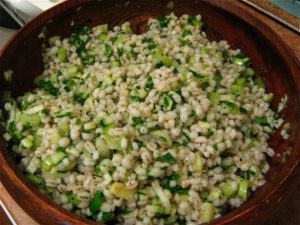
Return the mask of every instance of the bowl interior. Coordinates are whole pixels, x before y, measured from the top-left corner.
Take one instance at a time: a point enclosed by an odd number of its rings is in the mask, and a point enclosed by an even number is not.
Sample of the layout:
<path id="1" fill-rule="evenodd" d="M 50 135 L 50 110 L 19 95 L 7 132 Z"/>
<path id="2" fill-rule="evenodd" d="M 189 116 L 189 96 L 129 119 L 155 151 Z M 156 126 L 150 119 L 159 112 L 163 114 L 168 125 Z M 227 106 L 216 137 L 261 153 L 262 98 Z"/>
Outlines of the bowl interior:
<path id="1" fill-rule="evenodd" d="M 69 36 L 74 28 L 69 24 L 93 26 L 107 22 L 111 28 L 126 21 L 131 22 L 136 33 L 145 31 L 148 18 L 155 17 L 172 12 L 179 16 L 183 14 L 201 14 L 205 23 L 205 30 L 210 40 L 227 40 L 232 49 L 240 48 L 251 59 L 253 67 L 258 75 L 262 76 L 268 91 L 274 93 L 274 98 L 272 105 L 274 110 L 284 95 L 288 95 L 288 105 L 280 114 L 291 126 L 289 139 L 285 142 L 280 136 L 280 132 L 276 132 L 269 142 L 270 146 L 276 151 L 276 156 L 269 160 L 271 168 L 267 176 L 267 183 L 253 194 L 248 202 L 215 222 L 216 223 L 221 221 L 233 224 L 233 217 L 236 223 L 256 221 L 255 216 L 264 212 L 266 216 L 270 213 L 268 201 L 274 200 L 273 195 L 291 172 L 297 163 L 300 152 L 296 142 L 298 137 L 300 112 L 299 103 L 299 82 L 294 76 L 297 71 L 291 68 L 291 63 L 288 59 L 288 53 L 281 41 L 278 45 L 272 32 L 254 19 L 234 15 L 225 10 L 229 5 L 225 6 L 219 1 L 185 1 L 175 0 L 173 10 L 167 7 L 168 1 L 137 0 L 125 1 L 83 1 L 82 7 L 78 7 L 79 2 L 75 3 L 65 3 L 60 7 L 50 11 L 48 15 L 42 16 L 24 29 L 9 45 L 3 52 L 0 62 L 0 75 L 7 69 L 13 69 L 13 80 L 10 84 L 4 82 L 3 76 L 0 77 L 0 84 L 1 90 L 10 90 L 14 96 L 18 96 L 33 87 L 33 78 L 41 73 L 43 69 L 41 54 L 42 46 L 46 40 L 38 37 L 42 30 L 47 37 L 58 35 L 65 37 Z M 252 215 L 246 213 L 259 207 L 259 211 Z M 23 179 L 21 174 L 17 171 L 19 179 Z M 16 169 L 15 165 L 10 165 L 12 169 Z M 31 189 L 36 189 L 27 183 Z M 0 151 L 6 152 L 5 148 Z M 59 10 L 63 12 L 58 14 Z"/>

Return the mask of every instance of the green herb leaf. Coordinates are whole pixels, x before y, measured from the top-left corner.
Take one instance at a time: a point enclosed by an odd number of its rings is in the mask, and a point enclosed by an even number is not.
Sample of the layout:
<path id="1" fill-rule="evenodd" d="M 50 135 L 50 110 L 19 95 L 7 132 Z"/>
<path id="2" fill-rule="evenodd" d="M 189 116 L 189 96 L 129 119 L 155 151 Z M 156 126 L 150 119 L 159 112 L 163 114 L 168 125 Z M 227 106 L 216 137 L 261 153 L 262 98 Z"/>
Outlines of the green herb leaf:
<path id="1" fill-rule="evenodd" d="M 100 168 L 100 166 L 98 164 L 95 168 L 95 171 L 96 175 L 99 175 L 101 171 Z"/>
<path id="2" fill-rule="evenodd" d="M 222 80 L 223 80 L 223 76 L 221 74 L 219 70 L 217 70 L 215 76 L 214 75 L 214 79 L 216 82 L 216 87 L 219 87 Z"/>
<path id="3" fill-rule="evenodd" d="M 207 136 L 208 138 L 214 135 L 214 131 L 213 131 L 209 129 L 207 133 Z"/>
<path id="4" fill-rule="evenodd" d="M 258 117 L 255 119 L 255 123 L 256 123 L 262 126 L 269 126 L 270 124 L 268 122 L 266 117 L 264 116 L 262 117 Z"/>
<path id="5" fill-rule="evenodd" d="M 183 186 L 178 185 L 174 186 L 174 187 L 170 185 L 170 180 L 165 180 L 162 185 L 162 188 L 169 190 L 170 192 L 174 194 L 176 193 L 180 195 L 184 195 L 188 194 L 189 189 L 185 188 L 181 187 Z"/>
<path id="6" fill-rule="evenodd" d="M 51 81 L 40 80 L 37 84 L 38 87 L 44 90 L 50 94 L 54 96 L 57 96 L 59 91 L 59 89 L 52 84 Z"/>
<path id="7" fill-rule="evenodd" d="M 189 143 L 190 141 L 191 143 L 191 140 L 189 136 L 183 131 L 182 132 L 182 133 Z"/>
<path id="8" fill-rule="evenodd" d="M 175 164 L 177 162 L 176 160 L 171 153 L 168 153 L 164 155 L 157 158 L 158 161 L 162 162 L 166 162 L 171 164 Z"/>
<path id="9" fill-rule="evenodd" d="M 192 35 L 192 32 L 190 30 L 186 29 L 185 28 L 182 34 L 182 37 L 185 37 L 189 35 Z"/>
<path id="10" fill-rule="evenodd" d="M 104 56 L 108 57 L 107 58 L 111 57 L 113 52 L 112 53 L 112 49 L 110 45 L 106 44 L 104 46 Z"/>
<path id="11" fill-rule="evenodd" d="M 91 201 L 89 205 L 89 208 L 93 216 L 96 216 L 99 211 L 100 211 L 103 201 L 103 193 L 98 191 L 95 195 Z"/>
<path id="12" fill-rule="evenodd" d="M 153 80 L 151 76 L 148 76 L 147 79 L 147 81 L 145 85 L 145 89 L 148 91 L 152 90 L 154 86 Z"/>
<path id="13" fill-rule="evenodd" d="M 139 117 L 133 117 L 132 120 L 132 126 L 137 127 L 135 126 L 141 125 L 145 123 L 146 122 Z"/>
<path id="14" fill-rule="evenodd" d="M 254 84 L 260 88 L 261 88 L 265 89 L 265 85 L 264 82 L 261 77 L 258 77 L 254 80 Z"/>
<path id="15" fill-rule="evenodd" d="M 111 213 L 109 212 L 103 212 L 102 215 L 101 220 L 105 222 L 109 221 L 111 216 Z"/>
<path id="16" fill-rule="evenodd" d="M 187 70 L 190 71 L 193 75 L 195 77 L 199 79 L 203 79 L 207 77 L 205 76 L 200 74 L 190 69 Z"/>
<path id="17" fill-rule="evenodd" d="M 82 93 L 78 93 L 74 95 L 74 97 L 75 101 L 82 105 L 84 104 L 89 95 L 81 92 Z"/>
<path id="18" fill-rule="evenodd" d="M 158 19 L 159 23 L 161 28 L 166 27 L 167 27 L 170 21 L 170 18 L 166 17 L 165 15 L 161 15 Z"/>
<path id="19" fill-rule="evenodd" d="M 73 192 L 69 192 L 71 193 L 67 194 L 67 198 L 69 203 L 70 203 L 74 206 L 76 206 L 80 204 L 80 201 L 77 197 Z"/>
<path id="20" fill-rule="evenodd" d="M 66 153 L 66 149 L 63 147 L 60 146 L 56 148 L 56 151 Z"/>

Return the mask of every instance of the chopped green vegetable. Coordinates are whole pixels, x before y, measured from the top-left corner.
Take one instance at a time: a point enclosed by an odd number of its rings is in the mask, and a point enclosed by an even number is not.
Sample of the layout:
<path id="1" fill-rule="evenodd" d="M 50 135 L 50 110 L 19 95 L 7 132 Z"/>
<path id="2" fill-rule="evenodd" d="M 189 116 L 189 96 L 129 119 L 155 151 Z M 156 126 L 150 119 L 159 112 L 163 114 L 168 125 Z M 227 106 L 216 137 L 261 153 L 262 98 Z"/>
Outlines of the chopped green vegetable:
<path id="1" fill-rule="evenodd" d="M 43 178 L 37 175 L 29 174 L 30 173 L 26 174 L 26 176 L 30 182 L 37 186 L 43 185 L 45 182 Z"/>
<path id="2" fill-rule="evenodd" d="M 82 92 L 80 93 L 78 93 L 74 95 L 74 100 L 78 103 L 82 105 L 83 105 L 89 96 L 89 95 Z"/>
<path id="3" fill-rule="evenodd" d="M 261 77 L 258 77 L 254 80 L 254 84 L 260 88 L 261 88 L 265 89 L 265 85 L 264 82 Z"/>
<path id="4" fill-rule="evenodd" d="M 58 94 L 59 90 L 59 89 L 53 85 L 51 81 L 47 80 L 49 81 L 44 80 L 40 80 L 37 84 L 38 87 L 44 90 L 50 94 L 54 96 L 57 96 L 59 93 Z"/>
<path id="5" fill-rule="evenodd" d="M 133 117 L 132 120 L 132 126 L 137 127 L 135 126 L 141 125 L 145 123 L 146 122 L 139 117 Z"/>
<path id="6" fill-rule="evenodd" d="M 104 198 L 103 193 L 98 191 L 95 195 L 90 202 L 89 207 L 90 210 L 93 216 L 96 216 L 97 214 L 101 209 L 102 204 L 104 200 Z"/>
<path id="7" fill-rule="evenodd" d="M 111 212 L 102 212 L 101 220 L 105 222 L 109 221 L 111 216 Z"/>
<path id="8" fill-rule="evenodd" d="M 68 57 L 67 52 L 65 48 L 62 47 L 58 49 L 58 58 L 61 62 L 65 62 L 67 58 Z"/>
<path id="9" fill-rule="evenodd" d="M 172 164 L 175 164 L 177 161 L 176 160 L 171 153 L 167 153 L 167 154 L 160 156 L 157 158 L 158 161 L 165 162 Z"/>
<path id="10" fill-rule="evenodd" d="M 214 219 L 215 212 L 215 208 L 213 204 L 208 202 L 205 202 L 201 204 L 200 214 L 200 218 L 202 223 L 206 223 L 209 222 Z"/>
<path id="11" fill-rule="evenodd" d="M 238 196 L 242 198 L 243 200 L 247 200 L 248 196 L 249 181 L 247 180 L 241 180 L 239 184 L 238 192 Z"/>
<path id="12" fill-rule="evenodd" d="M 166 17 L 165 15 L 161 15 L 158 19 L 159 24 L 161 28 L 167 27 L 170 21 L 170 18 Z"/>
<path id="13" fill-rule="evenodd" d="M 73 192 L 71 192 L 67 194 L 67 198 L 69 203 L 70 203 L 74 206 L 75 206 L 79 205 L 80 201 L 77 197 Z"/>
<path id="14" fill-rule="evenodd" d="M 173 104 L 174 106 L 174 101 L 172 97 L 170 95 L 166 94 L 163 96 L 163 101 L 164 109 L 169 111 L 170 109 L 171 111 Z"/>
<path id="15" fill-rule="evenodd" d="M 189 15 L 188 18 L 188 23 L 191 25 L 196 26 L 201 28 L 203 26 L 203 22 L 202 21 L 197 19 L 195 15 Z"/>
<path id="16" fill-rule="evenodd" d="M 111 46 L 105 43 L 104 46 L 104 56 L 106 56 L 108 58 L 112 56 L 113 52 Z"/>
<path id="17" fill-rule="evenodd" d="M 263 126 L 270 126 L 270 125 L 266 117 L 264 116 L 262 117 L 258 117 L 255 119 L 255 123 L 260 125 Z"/>
<path id="18" fill-rule="evenodd" d="M 147 79 L 147 81 L 145 85 L 145 89 L 148 91 L 151 91 L 149 90 L 153 89 L 154 86 L 153 81 L 151 76 L 148 76 Z"/>
<path id="19" fill-rule="evenodd" d="M 217 88 L 220 87 L 220 84 L 223 79 L 223 77 L 218 69 L 215 74 L 214 79 L 216 82 L 216 86 Z"/>

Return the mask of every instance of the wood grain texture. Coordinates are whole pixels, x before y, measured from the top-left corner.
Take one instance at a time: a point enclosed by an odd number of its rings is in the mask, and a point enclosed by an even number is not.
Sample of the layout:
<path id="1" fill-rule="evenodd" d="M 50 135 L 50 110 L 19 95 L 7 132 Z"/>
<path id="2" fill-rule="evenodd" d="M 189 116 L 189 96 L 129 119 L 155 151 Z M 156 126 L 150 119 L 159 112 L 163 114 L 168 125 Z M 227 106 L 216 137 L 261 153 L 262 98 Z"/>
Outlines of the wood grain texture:
<path id="1" fill-rule="evenodd" d="M 299 97 L 300 87 L 299 76 L 300 70 L 299 63 L 280 36 L 242 6 L 236 4 L 236 1 L 209 0 L 197 1 L 181 1 L 177 0 L 174 7 L 175 14 L 190 13 L 201 13 L 206 23 L 206 29 L 210 38 L 215 40 L 226 39 L 233 48 L 240 48 L 252 59 L 254 68 L 260 73 L 267 85 L 268 90 L 275 93 L 274 106 L 286 92 L 290 100 L 288 106 L 284 112 L 286 120 L 292 123 L 291 136 L 290 141 L 283 142 L 277 132 L 269 143 L 279 155 L 270 160 L 271 168 L 267 178 L 267 184 L 254 193 L 249 201 L 238 209 L 213 222 L 212 224 L 258 224 L 270 217 L 283 201 L 287 194 L 297 187 L 297 182 L 295 182 L 299 175 L 299 169 L 298 165 L 300 152 L 300 143 L 295 141 L 300 138 L 299 129 Z M 1 75 L 0 82 L 1 90 L 6 89 L 12 90 L 16 96 L 32 87 L 32 79 L 42 71 L 42 64 L 40 54 L 42 40 L 36 38 L 46 22 L 52 20 L 52 22 L 47 24 L 46 29 L 48 36 L 56 34 L 66 36 L 71 33 L 70 23 L 74 20 L 75 24 L 97 25 L 102 22 L 108 23 L 112 26 L 128 20 L 135 23 L 135 31 L 142 32 L 146 18 L 170 12 L 165 6 L 168 1 L 132 0 L 128 5 L 124 5 L 127 1 L 111 1 L 100 2 L 84 0 L 77 1 L 69 1 L 43 14 L 22 29 L 2 53 L 0 57 L 0 74 L 7 68 L 13 69 L 15 79 L 12 84 L 5 84 Z M 0 178 L 7 190 L 26 212 L 42 224 L 97 224 L 90 221 L 81 219 L 57 206 L 40 194 L 36 188 L 29 184 L 22 174 L 16 167 L 5 148 L 3 140 L 0 140 Z M 291 154 L 286 163 L 282 163 L 282 154 L 290 148 Z M 83 4 L 81 10 L 76 10 L 81 3 Z M 34 63 L 35 67 L 29 67 Z M 25 57 L 29 54 L 31 58 Z"/>
<path id="2" fill-rule="evenodd" d="M 271 2 L 267 0 L 241 0 L 250 5 L 252 5 L 251 6 L 260 10 L 264 13 L 268 15 L 273 17 L 282 23 L 294 29 L 299 33 L 300 33 L 300 19 L 293 15 L 289 13 L 277 6 Z"/>

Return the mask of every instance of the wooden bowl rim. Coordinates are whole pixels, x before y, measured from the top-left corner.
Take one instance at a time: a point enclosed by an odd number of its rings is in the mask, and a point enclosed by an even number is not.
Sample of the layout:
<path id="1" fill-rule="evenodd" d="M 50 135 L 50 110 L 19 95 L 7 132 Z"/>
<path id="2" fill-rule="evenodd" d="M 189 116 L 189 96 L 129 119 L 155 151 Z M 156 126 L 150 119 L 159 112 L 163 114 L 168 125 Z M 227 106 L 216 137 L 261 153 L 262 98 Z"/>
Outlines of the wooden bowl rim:
<path id="1" fill-rule="evenodd" d="M 54 215 L 55 218 L 59 218 L 62 220 L 58 224 L 83 224 L 98 225 L 103 223 L 90 220 L 80 217 L 75 214 L 68 211 L 57 205 L 39 192 L 37 188 L 28 182 L 24 175 L 19 170 L 11 158 L 6 148 L 0 148 L 0 179 L 9 193 L 22 208 L 27 213 L 37 221 L 41 221 L 39 215 L 33 214 L 33 210 L 22 201 L 14 197 L 14 191 L 8 188 L 9 184 L 13 184 L 15 190 L 26 194 L 26 200 L 43 204 L 44 210 Z M 250 25 L 255 27 L 258 32 L 263 33 L 263 36 L 273 43 L 276 41 L 281 44 L 276 45 L 277 51 L 281 50 L 282 56 L 290 71 L 294 81 L 296 81 L 297 71 L 300 71 L 300 64 L 297 58 L 281 37 L 270 27 L 261 20 L 259 22 L 253 17 L 251 13 L 240 7 L 230 2 L 224 2 L 221 0 L 200 0 L 214 7 L 219 8 L 237 17 Z M 0 52 L 0 62 L 5 63 L 6 61 L 15 50 L 22 40 L 32 31 L 47 23 L 52 17 L 63 13 L 71 8 L 78 7 L 85 3 L 93 1 L 94 0 L 79 0 L 75 1 L 66 1 L 41 14 L 28 23 L 13 35 Z M 229 224 L 240 218 L 246 214 L 257 212 L 269 199 L 273 198 L 275 193 L 282 191 L 286 193 L 288 192 L 288 188 L 284 187 L 288 180 L 299 166 L 299 157 L 287 175 L 275 188 L 275 189 L 251 207 L 241 212 L 236 209 L 231 212 L 212 222 L 212 224 Z M 299 100 L 300 92 L 300 82 L 294 82 L 298 91 L 297 96 Z M 300 149 L 300 143 L 295 143 L 293 148 Z M 296 137 L 300 140 L 300 132 L 298 129 Z"/>

